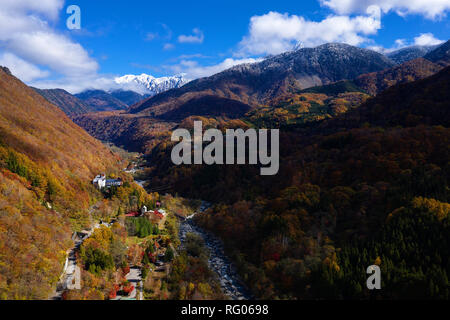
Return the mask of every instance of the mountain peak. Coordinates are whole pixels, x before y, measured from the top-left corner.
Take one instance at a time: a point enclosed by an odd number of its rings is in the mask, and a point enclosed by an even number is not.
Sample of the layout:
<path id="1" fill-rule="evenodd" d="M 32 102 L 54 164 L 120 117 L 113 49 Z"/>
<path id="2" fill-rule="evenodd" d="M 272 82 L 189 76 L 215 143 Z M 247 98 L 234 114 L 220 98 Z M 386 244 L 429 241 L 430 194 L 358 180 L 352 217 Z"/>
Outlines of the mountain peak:
<path id="1" fill-rule="evenodd" d="M 181 74 L 177 75 L 157 78 L 151 75 L 143 73 L 140 75 L 127 75 L 120 77 L 115 78 L 115 83 L 122 86 L 127 90 L 131 90 L 146 95 L 154 95 L 174 88 L 178 88 L 190 81 L 185 76 L 185 74 Z"/>

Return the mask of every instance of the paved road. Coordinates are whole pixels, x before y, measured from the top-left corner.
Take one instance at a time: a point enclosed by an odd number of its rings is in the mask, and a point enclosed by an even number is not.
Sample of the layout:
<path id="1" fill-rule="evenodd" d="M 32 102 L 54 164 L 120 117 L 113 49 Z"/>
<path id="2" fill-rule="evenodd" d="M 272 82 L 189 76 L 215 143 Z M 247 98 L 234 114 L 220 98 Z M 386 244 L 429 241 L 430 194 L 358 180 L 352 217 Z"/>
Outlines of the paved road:
<path id="1" fill-rule="evenodd" d="M 141 269 L 137 267 L 134 267 L 130 268 L 130 273 L 127 274 L 126 279 L 131 283 L 132 283 L 135 288 L 135 289 L 129 298 L 133 299 L 136 298 L 137 293 L 137 288 L 141 289 L 140 290 L 140 297 L 139 295 L 140 300 L 143 300 L 143 289 L 142 276 Z"/>
<path id="2" fill-rule="evenodd" d="M 100 223 L 96 223 L 89 231 L 83 231 L 87 235 L 83 240 L 77 239 L 74 243 L 74 247 L 68 251 L 67 260 L 67 268 L 64 269 L 60 277 L 60 280 L 55 290 L 51 296 L 49 300 L 60 300 L 64 291 L 68 289 L 69 290 L 81 290 L 81 270 L 79 266 L 77 266 L 75 253 L 79 249 L 81 245 L 85 240 L 91 236 L 94 230 L 100 227 Z"/>

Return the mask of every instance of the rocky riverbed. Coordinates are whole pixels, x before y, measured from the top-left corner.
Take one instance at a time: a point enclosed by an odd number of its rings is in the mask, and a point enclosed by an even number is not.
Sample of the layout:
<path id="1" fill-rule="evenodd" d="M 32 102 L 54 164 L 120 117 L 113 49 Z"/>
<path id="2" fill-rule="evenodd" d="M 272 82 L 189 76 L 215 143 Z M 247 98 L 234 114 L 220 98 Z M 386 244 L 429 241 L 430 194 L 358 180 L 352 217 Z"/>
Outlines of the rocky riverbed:
<path id="1" fill-rule="evenodd" d="M 180 227 L 180 235 L 179 235 L 182 247 L 188 233 L 193 233 L 199 235 L 204 241 L 206 246 L 210 252 L 210 256 L 208 262 L 210 269 L 214 271 L 218 276 L 223 293 L 233 300 L 250 300 L 252 297 L 241 282 L 237 273 L 229 260 L 225 255 L 223 246 L 220 240 L 211 234 L 203 230 L 195 224 L 192 219 L 188 219 L 181 222 Z"/>

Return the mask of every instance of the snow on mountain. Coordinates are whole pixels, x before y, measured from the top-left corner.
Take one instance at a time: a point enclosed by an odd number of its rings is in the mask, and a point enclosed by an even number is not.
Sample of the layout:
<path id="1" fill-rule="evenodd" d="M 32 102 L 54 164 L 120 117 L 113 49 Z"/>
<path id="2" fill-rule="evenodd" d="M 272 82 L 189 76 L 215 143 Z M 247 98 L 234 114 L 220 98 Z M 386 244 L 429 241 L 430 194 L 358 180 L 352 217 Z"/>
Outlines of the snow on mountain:
<path id="1" fill-rule="evenodd" d="M 143 95 L 155 95 L 166 91 L 171 89 L 178 88 L 189 82 L 189 80 L 185 78 L 185 74 L 178 75 L 166 77 L 156 78 L 150 75 L 144 74 L 139 75 L 127 75 L 120 77 L 114 79 L 115 83 L 120 86 L 124 90 L 129 90 L 137 92 Z"/>

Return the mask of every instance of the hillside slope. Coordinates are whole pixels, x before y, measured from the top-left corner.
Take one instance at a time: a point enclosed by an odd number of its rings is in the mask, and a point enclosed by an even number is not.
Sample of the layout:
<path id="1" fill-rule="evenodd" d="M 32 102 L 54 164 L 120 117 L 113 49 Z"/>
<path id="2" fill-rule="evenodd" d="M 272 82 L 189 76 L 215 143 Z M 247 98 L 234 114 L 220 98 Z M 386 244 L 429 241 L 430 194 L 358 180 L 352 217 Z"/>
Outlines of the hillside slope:
<path id="1" fill-rule="evenodd" d="M 372 95 L 375 95 L 394 85 L 422 79 L 430 76 L 436 73 L 442 69 L 442 66 L 441 66 L 423 58 L 418 58 L 386 70 L 362 75 L 355 79 L 354 83 L 366 92 Z"/>
<path id="2" fill-rule="evenodd" d="M 93 187 L 90 182 L 93 176 L 101 172 L 118 172 L 118 158 L 100 143 L 71 121 L 62 111 L 12 75 L 6 68 L 0 68 L 0 299 L 46 299 L 51 287 L 58 279 L 65 257 L 65 251 L 71 244 L 70 238 L 72 227 L 89 225 L 88 207 L 95 201 L 102 196 Z"/>
<path id="3" fill-rule="evenodd" d="M 95 111 L 89 105 L 84 102 L 63 89 L 43 89 L 33 88 L 34 90 L 45 98 L 51 103 L 59 107 L 63 111 L 70 117 Z"/>
<path id="4" fill-rule="evenodd" d="M 450 40 L 440 46 L 423 57 L 426 59 L 445 67 L 450 65 Z"/>
<path id="5" fill-rule="evenodd" d="M 88 105 L 93 111 L 104 111 L 123 110 L 128 108 L 128 105 L 111 94 L 105 91 L 99 90 L 88 90 L 75 95 L 78 98 Z"/>
<path id="6" fill-rule="evenodd" d="M 221 237 L 240 274 L 258 299 L 449 299 L 448 282 L 450 274 L 448 251 L 450 244 L 448 235 L 450 224 L 449 162 L 450 128 L 450 66 L 437 74 L 422 80 L 394 86 L 345 114 L 320 122 L 283 126 L 280 136 L 280 170 L 277 176 L 260 177 L 258 166 L 169 166 L 171 144 L 162 144 L 154 150 L 148 162 L 154 166 L 149 177 L 154 188 L 168 186 L 173 192 L 218 203 L 214 208 L 196 217 L 196 223 Z M 365 289 L 367 265 L 380 264 L 385 289 L 374 292 Z"/>
<path id="7" fill-rule="evenodd" d="M 387 54 L 387 57 L 399 64 L 419 58 L 423 57 L 431 51 L 435 49 L 436 49 L 437 46 L 422 46 L 416 45 L 418 46 L 412 46 L 404 48 L 391 52 Z"/>

